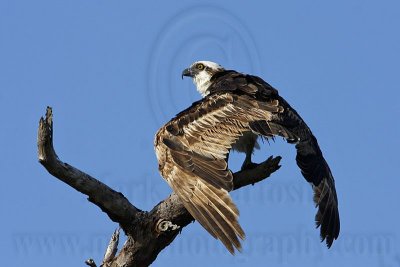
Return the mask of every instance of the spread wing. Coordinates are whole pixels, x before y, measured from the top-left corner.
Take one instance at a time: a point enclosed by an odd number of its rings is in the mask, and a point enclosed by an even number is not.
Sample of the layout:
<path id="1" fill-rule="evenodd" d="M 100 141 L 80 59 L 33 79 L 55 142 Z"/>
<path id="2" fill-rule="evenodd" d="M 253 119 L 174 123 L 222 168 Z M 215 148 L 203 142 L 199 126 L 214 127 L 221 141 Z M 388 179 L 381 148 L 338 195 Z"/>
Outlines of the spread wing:
<path id="1" fill-rule="evenodd" d="M 276 127 L 273 132 L 286 138 L 289 143 L 295 143 L 296 151 L 296 161 L 304 177 L 312 186 L 314 193 L 314 201 L 318 210 L 315 219 L 317 227 L 320 227 L 320 236 L 322 241 L 326 241 L 328 248 L 332 245 L 333 241 L 338 238 L 340 230 L 340 222 L 337 197 L 334 178 L 318 144 L 317 140 L 307 125 L 296 111 L 282 98 L 278 97 L 280 105 L 284 108 L 284 111 L 274 118 L 269 124 L 272 128 Z"/>
<path id="2" fill-rule="evenodd" d="M 307 125 L 295 111 L 281 98 L 279 98 L 280 105 L 284 108 L 284 112 L 280 113 L 272 118 L 270 122 L 262 121 L 250 122 L 250 127 L 253 131 L 265 136 L 278 135 L 283 137 L 290 143 L 295 143 L 296 151 L 296 161 L 304 177 L 312 186 L 314 193 L 314 201 L 318 209 L 315 219 L 317 227 L 320 227 L 320 236 L 322 241 L 326 241 L 327 246 L 330 248 L 334 240 L 338 238 L 340 230 L 340 222 L 338 206 L 338 201 L 335 186 L 335 182 L 329 166 L 324 158 L 319 146 L 317 140 Z"/>
<path id="3" fill-rule="evenodd" d="M 322 241 L 326 241 L 327 246 L 330 248 L 334 240 L 338 238 L 340 230 L 340 222 L 338 206 L 338 201 L 335 186 L 335 182 L 329 166 L 323 156 L 318 144 L 317 140 L 308 128 L 303 132 L 303 136 L 296 145 L 297 152 L 296 161 L 301 170 L 302 173 L 306 180 L 311 183 L 314 193 L 314 197 L 313 199 L 318 209 L 315 219 L 317 227 L 320 227 L 320 236 Z"/>
<path id="4" fill-rule="evenodd" d="M 181 200 L 186 208 L 197 221 L 213 236 L 221 240 L 230 252 L 234 254 L 234 248 L 241 250 L 239 238 L 243 240 L 245 235 L 238 221 L 239 212 L 228 193 L 232 188 L 232 174 L 227 165 L 226 158 L 232 145 L 244 132 L 249 131 L 249 124 L 254 121 L 269 121 L 274 113 L 282 111 L 277 100 L 260 102 L 246 95 L 239 95 L 224 92 L 213 94 L 194 104 L 188 109 L 182 112 L 160 129 L 156 135 L 155 146 L 160 172 Z"/>
<path id="5" fill-rule="evenodd" d="M 237 94 L 244 94 L 253 97 L 259 101 L 268 101 L 277 100 L 284 111 L 274 115 L 270 121 L 263 120 L 251 122 L 249 125 L 253 132 L 266 136 L 277 135 L 284 137 L 289 143 L 295 143 L 297 152 L 296 161 L 305 179 L 310 182 L 314 191 L 314 201 L 318 209 L 315 219 L 317 227 L 321 227 L 320 232 L 321 239 L 326 241 L 327 246 L 330 247 L 339 234 L 340 230 L 340 221 L 338 207 L 338 202 L 333 175 L 319 147 L 317 140 L 307 125 L 300 116 L 283 98 L 279 96 L 278 91 L 259 77 L 240 73 L 228 70 L 217 74 L 213 78 L 211 87 L 209 88 L 210 92 L 227 91 Z"/>

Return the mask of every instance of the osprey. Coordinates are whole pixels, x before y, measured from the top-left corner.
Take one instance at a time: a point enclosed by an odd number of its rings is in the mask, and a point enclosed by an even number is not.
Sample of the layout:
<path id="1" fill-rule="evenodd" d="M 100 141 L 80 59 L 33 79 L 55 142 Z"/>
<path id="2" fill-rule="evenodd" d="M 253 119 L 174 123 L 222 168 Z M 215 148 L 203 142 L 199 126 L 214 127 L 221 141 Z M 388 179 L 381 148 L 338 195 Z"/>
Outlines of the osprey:
<path id="1" fill-rule="evenodd" d="M 240 73 L 233 70 L 226 70 L 218 64 L 207 61 L 198 61 L 183 71 L 182 76 L 192 77 L 197 89 L 203 98 L 178 114 L 158 131 L 155 138 L 155 149 L 161 174 L 181 200 L 188 212 L 215 238 L 220 240 L 233 255 L 234 249 L 241 250 L 240 239 L 244 239 L 245 234 L 238 222 L 239 212 L 228 193 L 233 189 L 233 176 L 228 167 L 227 161 L 231 148 L 247 154 L 241 169 L 254 168 L 251 158 L 254 149 L 258 147 L 257 137 L 271 138 L 279 135 L 286 139 L 288 143 L 295 144 L 297 152 L 296 161 L 304 177 L 312 186 L 314 193 L 314 201 L 318 209 L 315 220 L 320 230 L 321 241 L 326 240 L 328 249 L 339 235 L 340 225 L 337 198 L 334 179 L 328 165 L 323 156 L 316 139 L 307 125 L 295 110 L 279 95 L 278 91 L 259 77 Z"/>

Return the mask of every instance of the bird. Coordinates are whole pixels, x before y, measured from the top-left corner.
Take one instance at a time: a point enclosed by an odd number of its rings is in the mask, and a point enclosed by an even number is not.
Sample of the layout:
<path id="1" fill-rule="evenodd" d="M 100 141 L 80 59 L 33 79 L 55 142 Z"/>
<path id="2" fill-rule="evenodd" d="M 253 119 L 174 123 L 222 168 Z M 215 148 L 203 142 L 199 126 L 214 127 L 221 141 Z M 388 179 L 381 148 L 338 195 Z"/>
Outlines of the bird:
<path id="1" fill-rule="evenodd" d="M 245 237 L 245 233 L 238 221 L 239 211 L 229 194 L 233 187 L 233 175 L 228 165 L 229 153 L 233 150 L 246 154 L 241 170 L 252 169 L 257 165 L 251 159 L 254 149 L 260 148 L 257 139 L 278 136 L 282 137 L 296 148 L 296 162 L 305 180 L 310 183 L 313 190 L 313 199 L 317 209 L 315 217 L 316 228 L 320 227 L 320 239 L 330 248 L 339 235 L 340 229 L 340 222 L 337 197 L 334 178 L 315 137 L 308 126 L 300 116 L 278 92 L 279 91 L 257 76 L 226 69 L 217 63 L 209 61 L 197 61 L 182 71 L 182 78 L 191 77 L 202 98 L 178 114 L 158 130 L 155 136 L 154 144 L 160 174 L 178 196 L 189 213 L 215 238 L 220 240 L 230 253 L 234 254 L 236 250 L 241 251 L 241 242 Z"/>

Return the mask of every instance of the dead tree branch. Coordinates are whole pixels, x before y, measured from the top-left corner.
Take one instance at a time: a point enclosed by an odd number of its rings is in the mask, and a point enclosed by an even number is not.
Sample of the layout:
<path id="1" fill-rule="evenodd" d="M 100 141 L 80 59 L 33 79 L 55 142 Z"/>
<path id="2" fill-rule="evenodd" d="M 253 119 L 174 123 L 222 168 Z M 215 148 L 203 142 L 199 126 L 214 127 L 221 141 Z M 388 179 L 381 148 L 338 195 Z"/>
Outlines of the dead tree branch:
<path id="1" fill-rule="evenodd" d="M 120 228 L 117 228 L 114 232 L 111 238 L 108 246 L 105 253 L 104 258 L 103 256 L 102 266 L 104 266 L 109 263 L 113 260 L 117 252 L 118 244 L 119 244 Z"/>
<path id="2" fill-rule="evenodd" d="M 51 174 L 80 192 L 88 196 L 88 200 L 90 201 L 99 207 L 114 221 L 119 223 L 123 226 L 130 223 L 135 217 L 139 210 L 135 207 L 120 193 L 115 191 L 106 185 L 100 182 L 96 179 L 72 166 L 59 160 L 53 146 L 53 132 L 52 109 L 48 106 L 46 113 L 46 117 L 40 119 L 39 124 L 38 137 L 37 141 L 38 145 L 38 155 L 39 161 L 45 168 Z"/>
<path id="3" fill-rule="evenodd" d="M 112 189 L 96 179 L 59 159 L 53 147 L 53 118 L 52 109 L 48 106 L 45 118 L 41 118 L 39 122 L 38 137 L 37 141 L 39 162 L 44 166 L 49 173 L 78 191 L 88 196 L 88 200 L 95 204 L 113 220 L 119 224 L 127 236 L 127 240 L 116 257 L 117 242 L 119 233 L 114 233 L 109 246 L 110 253 L 106 253 L 107 258 L 101 266 L 148 266 L 154 261 L 159 253 L 172 242 L 184 227 L 194 220 L 190 214 L 184 207 L 177 195 L 173 193 L 166 199 L 160 202 L 150 212 L 142 211 L 129 202 L 123 194 Z M 258 165 L 253 169 L 234 173 L 234 191 L 244 186 L 262 181 L 280 168 L 279 162 L 281 158 L 277 157 L 271 157 Z M 96 266 L 94 260 L 90 259 L 85 262 L 91 266 Z"/>

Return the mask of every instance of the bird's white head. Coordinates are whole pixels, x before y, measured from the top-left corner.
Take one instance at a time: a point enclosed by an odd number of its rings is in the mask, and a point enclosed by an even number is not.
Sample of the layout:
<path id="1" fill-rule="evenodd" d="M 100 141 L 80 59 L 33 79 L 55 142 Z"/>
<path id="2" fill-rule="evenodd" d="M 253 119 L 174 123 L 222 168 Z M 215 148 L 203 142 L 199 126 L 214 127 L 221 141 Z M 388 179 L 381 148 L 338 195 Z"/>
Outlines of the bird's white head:
<path id="1" fill-rule="evenodd" d="M 211 83 L 210 81 L 212 76 L 216 73 L 225 70 L 222 66 L 216 63 L 209 61 L 197 61 L 192 64 L 189 68 L 185 69 L 182 73 L 182 79 L 184 75 L 185 76 L 192 77 L 198 91 L 203 97 L 207 96 L 209 93 L 208 88 Z"/>

